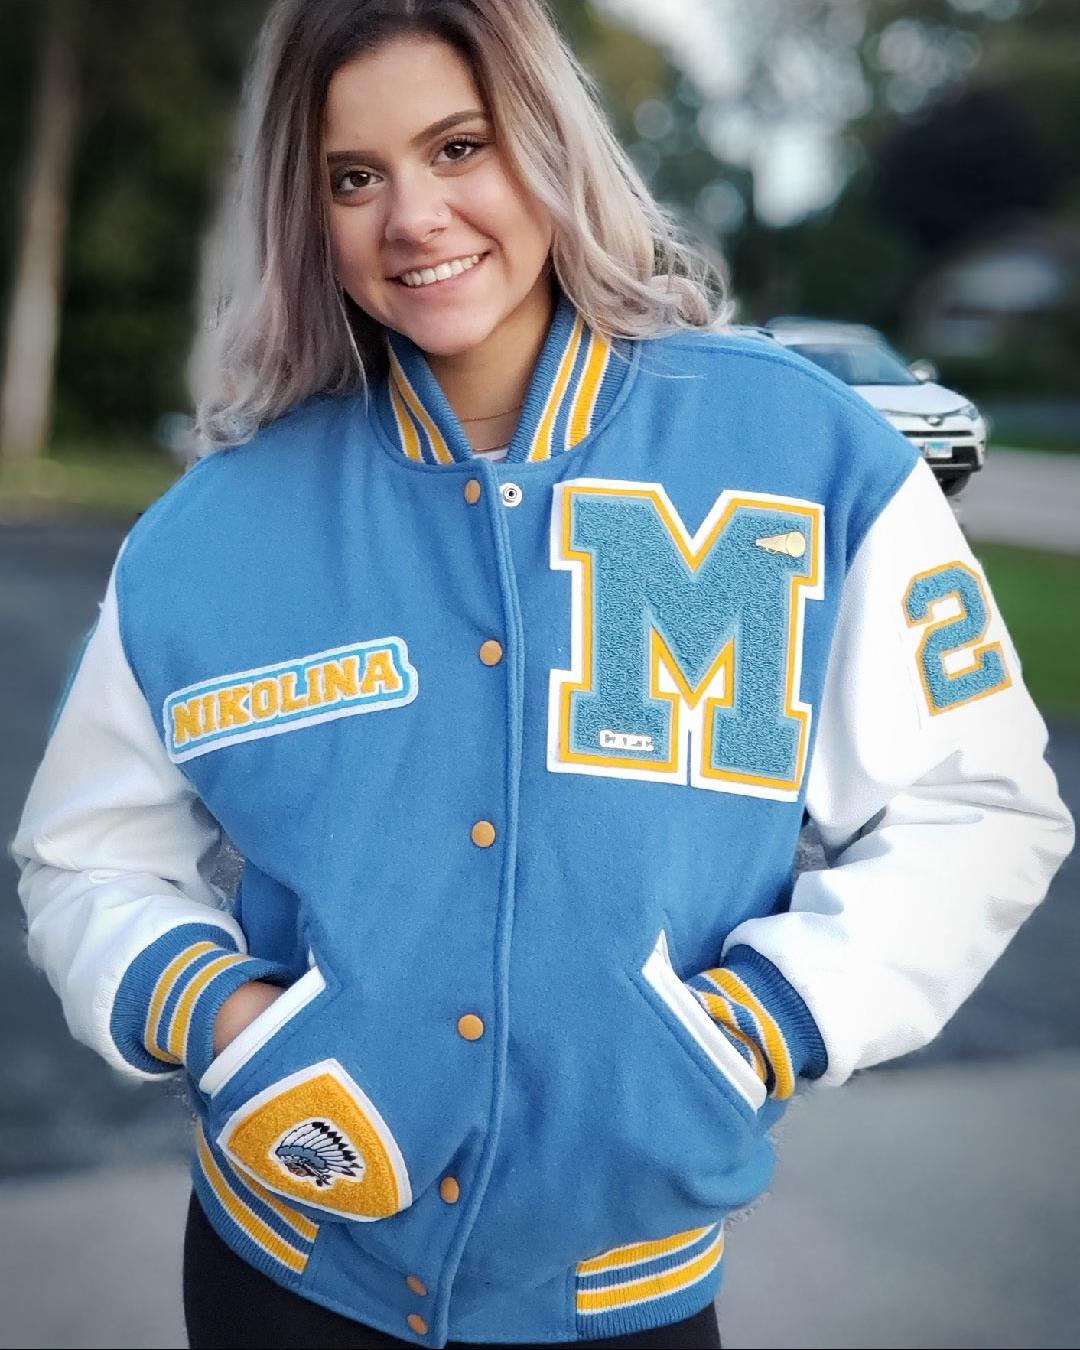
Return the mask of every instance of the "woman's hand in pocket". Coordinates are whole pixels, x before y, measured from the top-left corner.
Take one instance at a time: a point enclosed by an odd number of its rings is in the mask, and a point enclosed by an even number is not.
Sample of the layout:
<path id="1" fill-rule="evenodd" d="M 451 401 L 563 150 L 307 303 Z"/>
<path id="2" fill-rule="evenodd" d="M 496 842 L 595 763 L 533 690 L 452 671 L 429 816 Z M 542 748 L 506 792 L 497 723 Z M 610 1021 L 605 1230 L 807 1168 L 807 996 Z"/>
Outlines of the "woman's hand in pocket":
<path id="1" fill-rule="evenodd" d="M 245 1027 L 281 996 L 284 991 L 280 986 L 261 981 L 250 981 L 234 991 L 224 1002 L 215 1019 L 213 1035 L 213 1048 L 215 1056 L 219 1055 Z"/>

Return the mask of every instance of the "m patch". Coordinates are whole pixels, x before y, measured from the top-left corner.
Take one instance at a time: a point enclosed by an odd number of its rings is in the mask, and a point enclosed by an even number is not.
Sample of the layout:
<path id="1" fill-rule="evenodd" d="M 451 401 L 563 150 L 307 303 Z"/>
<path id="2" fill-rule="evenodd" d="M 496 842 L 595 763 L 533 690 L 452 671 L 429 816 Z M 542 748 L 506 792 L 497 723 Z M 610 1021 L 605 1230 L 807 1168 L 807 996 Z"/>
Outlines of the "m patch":
<path id="1" fill-rule="evenodd" d="M 250 670 L 214 677 L 168 694 L 163 709 L 165 742 L 170 758 L 178 763 L 239 742 L 280 734 L 338 718 L 408 705 L 418 695 L 418 673 L 409 661 L 405 640 L 392 636 L 327 650 Z"/>
<path id="2" fill-rule="evenodd" d="M 679 783 L 721 791 L 793 801 L 802 787 L 812 711 L 799 697 L 805 600 L 823 597 L 824 521 L 820 504 L 767 494 L 722 492 L 693 537 L 660 484 L 578 479 L 558 485 L 552 519 L 551 564 L 572 574 L 572 665 L 550 673 L 548 768 L 553 771 Z"/>

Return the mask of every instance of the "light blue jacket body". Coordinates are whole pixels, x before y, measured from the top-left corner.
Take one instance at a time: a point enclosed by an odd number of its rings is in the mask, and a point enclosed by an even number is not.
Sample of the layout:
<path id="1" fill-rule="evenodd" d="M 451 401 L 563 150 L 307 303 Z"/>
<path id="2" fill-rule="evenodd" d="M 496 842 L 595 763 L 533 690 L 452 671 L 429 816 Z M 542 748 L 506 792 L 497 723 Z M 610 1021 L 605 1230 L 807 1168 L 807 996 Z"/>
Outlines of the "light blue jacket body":
<path id="1" fill-rule="evenodd" d="M 795 976 L 764 938 L 793 911 L 794 861 L 845 583 L 868 533 L 911 475 L 919 456 L 855 395 L 805 362 L 759 341 L 699 333 L 611 345 L 592 332 L 561 296 L 507 459 L 494 465 L 473 454 L 421 351 L 394 333 L 390 374 L 371 396 L 313 397 L 239 447 L 206 457 L 137 522 L 114 570 L 122 648 L 167 757 L 246 860 L 231 918 L 207 905 L 170 919 L 126 961 L 108 1004 L 108 1036 L 132 1071 L 155 1076 L 185 1067 L 199 1121 L 194 1184 L 214 1228 L 246 1260 L 307 1298 L 415 1343 L 588 1340 L 679 1320 L 709 1304 L 721 1280 L 725 1216 L 760 1196 L 775 1163 L 770 1133 L 798 1081 L 851 1071 L 827 1011 L 851 979 L 812 947 L 825 936 L 848 952 L 859 934 L 831 935 L 828 902 L 789 942 L 810 952 L 821 981 Z M 253 977 L 279 982 L 287 991 L 219 1056 L 212 1056 L 213 1017 L 234 988 Z M 939 712 L 1005 688 L 1002 669 L 981 657 L 963 688 L 920 650 Z M 824 831 L 854 837 L 877 805 L 851 824 L 822 817 Z M 900 1052 L 878 1038 L 865 1058 Z"/>

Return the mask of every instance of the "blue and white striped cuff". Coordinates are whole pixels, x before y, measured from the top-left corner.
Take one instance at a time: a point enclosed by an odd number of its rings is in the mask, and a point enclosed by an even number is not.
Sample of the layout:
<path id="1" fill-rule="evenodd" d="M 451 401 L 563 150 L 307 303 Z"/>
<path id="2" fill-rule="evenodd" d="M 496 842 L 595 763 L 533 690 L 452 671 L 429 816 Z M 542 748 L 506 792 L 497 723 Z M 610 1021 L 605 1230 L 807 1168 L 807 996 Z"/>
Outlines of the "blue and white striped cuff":
<path id="1" fill-rule="evenodd" d="M 118 987 L 110 1021 L 110 1035 L 123 1058 L 143 1072 L 165 1074 L 184 1065 L 197 1082 L 213 1058 L 213 1029 L 217 1014 L 228 997 L 243 984 L 255 980 L 288 983 L 284 965 L 240 954 L 230 933 L 214 924 L 191 923 L 175 927 L 142 951 L 128 967 Z"/>

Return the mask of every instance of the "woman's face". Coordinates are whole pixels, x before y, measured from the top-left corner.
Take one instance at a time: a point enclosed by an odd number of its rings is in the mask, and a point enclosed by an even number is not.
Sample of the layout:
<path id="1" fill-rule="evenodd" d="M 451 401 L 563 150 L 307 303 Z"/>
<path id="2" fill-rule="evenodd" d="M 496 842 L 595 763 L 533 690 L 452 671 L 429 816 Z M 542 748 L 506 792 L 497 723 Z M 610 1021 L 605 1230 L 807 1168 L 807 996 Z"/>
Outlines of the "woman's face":
<path id="1" fill-rule="evenodd" d="M 358 306 L 378 322 L 404 334 L 430 355 L 455 356 L 489 342 L 497 355 L 500 328 L 523 306 L 549 312 L 548 285 L 544 272 L 552 241 L 551 217 L 512 176 L 494 140 L 494 130 L 468 65 L 453 47 L 435 38 L 397 38 L 339 68 L 331 78 L 324 113 L 323 147 L 329 176 L 331 244 L 337 279 Z M 479 256 L 479 265 L 428 285 L 407 285 L 401 275 Z"/>

